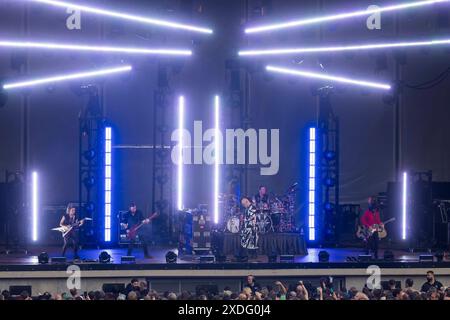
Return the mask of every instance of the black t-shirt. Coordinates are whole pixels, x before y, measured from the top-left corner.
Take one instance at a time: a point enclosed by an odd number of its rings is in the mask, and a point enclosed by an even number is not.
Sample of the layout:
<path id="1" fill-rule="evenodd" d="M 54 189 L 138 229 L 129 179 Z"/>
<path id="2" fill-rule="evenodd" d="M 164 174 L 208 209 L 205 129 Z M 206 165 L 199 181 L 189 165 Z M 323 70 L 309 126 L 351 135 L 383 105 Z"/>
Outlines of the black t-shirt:
<path id="1" fill-rule="evenodd" d="M 444 286 L 438 281 L 436 281 L 432 284 L 431 284 L 428 282 L 427 282 L 422 285 L 421 292 L 427 292 L 432 288 L 434 287 L 435 288 L 438 290 L 439 290 Z"/>
<path id="2" fill-rule="evenodd" d="M 251 289 L 254 294 L 255 292 L 260 290 L 261 288 L 261 287 L 258 283 L 254 282 L 252 284 L 246 283 L 244 286 L 244 288 L 247 287 Z"/>
<path id="3" fill-rule="evenodd" d="M 128 212 L 124 214 L 122 222 L 127 224 L 129 229 L 133 228 L 133 226 L 138 225 L 145 219 L 143 215 L 142 211 L 138 210 L 137 209 L 134 215 L 129 211 Z"/>
<path id="4" fill-rule="evenodd" d="M 77 217 L 75 216 L 74 216 L 71 218 L 69 214 L 65 214 L 64 217 L 63 225 L 68 226 L 70 226 L 78 222 L 79 221 Z"/>
<path id="5" fill-rule="evenodd" d="M 254 196 L 254 199 L 257 204 L 260 203 L 268 203 L 269 201 L 269 196 L 266 194 L 262 196 L 261 197 L 259 193 Z"/>
<path id="6" fill-rule="evenodd" d="M 125 290 L 125 294 L 128 295 L 131 291 L 135 291 L 136 293 L 140 293 L 140 287 L 138 286 L 134 287 L 130 282 L 126 287 Z"/>
<path id="7" fill-rule="evenodd" d="M 78 237 L 79 229 L 80 227 L 76 224 L 80 221 L 79 220 L 77 216 L 73 216 L 72 219 L 69 214 L 64 214 L 64 219 L 62 224 L 69 227 L 72 226 L 71 232 L 65 236 L 68 237 Z"/>

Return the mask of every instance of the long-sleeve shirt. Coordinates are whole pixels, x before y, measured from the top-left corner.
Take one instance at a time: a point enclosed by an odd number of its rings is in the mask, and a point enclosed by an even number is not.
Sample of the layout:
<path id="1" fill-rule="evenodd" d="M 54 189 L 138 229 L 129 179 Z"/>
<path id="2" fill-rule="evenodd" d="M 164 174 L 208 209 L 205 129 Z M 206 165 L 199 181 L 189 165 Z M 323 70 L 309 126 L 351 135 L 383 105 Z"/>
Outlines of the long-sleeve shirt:
<path id="1" fill-rule="evenodd" d="M 380 224 L 382 223 L 380 217 L 380 215 L 378 211 L 372 211 L 368 210 L 362 215 L 361 220 L 361 224 L 366 227 L 370 227 L 376 224 Z"/>

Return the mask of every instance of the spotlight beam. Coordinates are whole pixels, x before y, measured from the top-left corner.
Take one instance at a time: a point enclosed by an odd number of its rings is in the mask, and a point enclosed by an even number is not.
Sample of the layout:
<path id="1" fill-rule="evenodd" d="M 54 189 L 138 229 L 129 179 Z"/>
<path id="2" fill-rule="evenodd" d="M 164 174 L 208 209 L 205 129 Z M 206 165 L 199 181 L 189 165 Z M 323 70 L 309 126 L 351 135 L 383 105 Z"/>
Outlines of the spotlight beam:
<path id="1" fill-rule="evenodd" d="M 443 39 L 441 40 L 437 40 L 413 42 L 384 43 L 374 44 L 353 45 L 343 46 L 317 47 L 283 48 L 279 48 L 263 50 L 243 50 L 238 52 L 239 56 L 256 56 L 279 55 L 285 55 L 309 53 L 324 53 L 346 51 L 370 50 L 396 48 L 418 47 L 425 46 L 450 45 L 450 39 Z"/>
<path id="2" fill-rule="evenodd" d="M 374 88 L 386 90 L 390 90 L 391 86 L 387 84 L 378 83 L 360 80 L 355 80 L 338 76 L 332 76 L 324 74 L 306 71 L 302 71 L 294 69 L 290 69 L 279 67 L 271 66 L 267 66 L 266 69 L 267 71 L 285 74 L 297 76 L 327 80 L 361 86 Z"/>
<path id="3" fill-rule="evenodd" d="M 317 24 L 325 22 L 341 20 L 347 19 L 355 17 L 366 16 L 376 13 L 404 10 L 407 9 L 425 6 L 432 5 L 436 3 L 449 2 L 450 0 L 430 0 L 426 1 L 419 1 L 388 6 L 383 7 L 338 14 L 297 20 L 273 24 L 264 25 L 245 29 L 245 34 L 250 34 L 259 33 L 278 30 L 299 27 L 306 25 Z"/>
<path id="4" fill-rule="evenodd" d="M 94 77 L 123 72 L 129 71 L 133 70 L 131 66 L 123 66 L 120 67 L 105 69 L 94 71 L 85 72 L 54 76 L 50 77 L 19 82 L 4 84 L 3 87 L 4 90 L 9 90 L 13 89 L 33 86 L 47 83 L 51 83 L 77 79 Z"/>
<path id="5" fill-rule="evenodd" d="M 220 100 L 219 96 L 215 96 L 215 126 L 214 155 L 215 159 L 214 170 L 214 223 L 217 224 L 219 223 L 219 192 L 220 170 L 220 160 L 219 156 L 220 150 L 219 151 L 220 146 L 219 137 L 220 126 L 219 122 L 220 114 L 219 116 L 220 110 Z"/>
<path id="6" fill-rule="evenodd" d="M 106 9 L 87 6 L 63 1 L 49 0 L 27 0 L 30 1 L 45 4 L 57 7 L 67 8 L 71 8 L 90 13 L 105 16 L 138 22 L 146 24 L 169 28 L 173 29 L 177 29 L 200 33 L 208 34 L 212 34 L 213 30 L 206 28 L 165 20 L 150 17 L 146 17 L 135 15 L 123 13 Z"/>
<path id="7" fill-rule="evenodd" d="M 80 51 L 111 53 L 119 53 L 136 54 L 153 55 L 192 56 L 192 51 L 188 50 L 157 48 L 146 48 L 124 47 L 99 46 L 95 45 L 68 44 L 64 44 L 41 42 L 19 41 L 0 40 L 0 47 L 5 47 L 29 49 L 59 50 Z"/>

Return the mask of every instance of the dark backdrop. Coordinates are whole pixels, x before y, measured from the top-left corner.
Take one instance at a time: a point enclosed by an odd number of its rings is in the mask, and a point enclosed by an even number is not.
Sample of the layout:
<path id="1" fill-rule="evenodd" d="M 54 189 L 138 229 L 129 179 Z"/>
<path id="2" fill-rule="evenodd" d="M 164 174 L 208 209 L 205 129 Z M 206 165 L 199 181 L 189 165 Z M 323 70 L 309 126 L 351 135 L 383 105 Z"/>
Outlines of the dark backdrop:
<path id="1" fill-rule="evenodd" d="M 174 32 L 82 14 L 82 30 L 67 30 L 65 20 L 68 15 L 63 10 L 34 4 L 29 6 L 28 38 L 38 40 L 101 42 L 114 45 L 169 46 L 193 48 L 193 58 L 180 59 L 181 73 L 171 76 L 171 87 L 174 93 L 184 93 L 187 99 L 187 117 L 190 128 L 194 120 L 202 120 L 205 128 L 212 126 L 212 95 L 226 93 L 228 85 L 226 61 L 235 57 L 238 48 L 320 44 L 318 27 L 247 37 L 243 35 L 246 0 L 170 1 L 88 1 L 143 14 L 167 16 L 176 19 L 180 18 L 214 28 L 213 36 Z M 383 93 L 338 84 L 332 98 L 333 107 L 341 122 L 341 202 L 362 203 L 368 195 L 386 190 L 386 183 L 394 178 L 393 141 L 393 106 L 385 102 Z M 87 101 L 85 96 L 77 96 L 72 89 L 79 84 L 63 84 L 30 90 L 29 153 L 30 168 L 40 171 L 43 204 L 61 204 L 78 198 L 78 114 Z M 156 70 L 158 59 L 42 51 L 27 54 L 29 75 L 33 76 L 119 64 L 122 60 L 132 63 L 135 68 L 131 76 L 113 77 L 103 82 L 105 115 L 116 127 L 116 144 L 152 144 L 152 124 L 153 92 L 156 88 Z M 269 76 L 256 68 L 250 75 L 250 94 L 251 128 L 280 128 L 280 171 L 276 176 L 262 177 L 257 170 L 249 173 L 249 193 L 255 193 L 259 184 L 266 184 L 274 192 L 282 192 L 292 183 L 303 178 L 302 129 L 316 118 L 316 99 L 311 93 L 311 87 L 318 84 L 305 79 L 292 80 L 283 76 Z M 404 90 L 403 95 L 401 134 L 401 167 L 410 170 L 432 170 L 436 180 L 450 180 L 450 141 L 447 127 L 450 117 L 448 79 L 436 87 L 425 91 Z M 319 61 L 332 73 L 392 82 L 396 54 L 387 50 L 386 54 L 362 53 L 274 58 L 266 61 L 286 63 L 305 60 L 304 64 L 315 69 Z M 148 150 L 123 150 L 116 153 L 119 164 L 115 181 L 117 209 L 125 207 L 131 199 L 143 208 L 151 206 L 152 155 Z M 371 4 L 391 3 L 391 1 L 325 1 L 321 12 L 317 1 L 250 1 L 250 19 L 255 22 L 270 21 L 366 7 Z M 22 115 L 23 96 L 19 93 L 10 93 L 5 107 L 0 109 L 0 170 L 22 170 Z M 399 38 L 408 40 L 450 35 L 448 5 L 439 6 L 412 10 L 400 14 L 401 28 Z M 382 14 L 382 30 L 367 30 L 365 19 L 329 24 L 323 28 L 323 44 L 332 44 L 395 40 L 394 14 Z M 432 79 L 450 64 L 448 46 L 426 49 L 410 49 L 406 53 L 403 77 L 405 81 L 416 83 Z M 26 36 L 24 29 L 25 13 L 24 4 L 16 1 L 2 1 L 0 5 L 0 38 L 21 38 Z M 211 186 L 211 166 L 192 166 L 185 172 L 190 194 L 186 196 L 188 206 L 209 202 Z M 17 59 L 17 50 L 0 48 L 0 78 L 13 80 L 20 76 L 11 63 Z M 262 3 L 268 16 L 258 17 Z M 231 119 L 225 118 L 224 125 L 231 128 Z"/>

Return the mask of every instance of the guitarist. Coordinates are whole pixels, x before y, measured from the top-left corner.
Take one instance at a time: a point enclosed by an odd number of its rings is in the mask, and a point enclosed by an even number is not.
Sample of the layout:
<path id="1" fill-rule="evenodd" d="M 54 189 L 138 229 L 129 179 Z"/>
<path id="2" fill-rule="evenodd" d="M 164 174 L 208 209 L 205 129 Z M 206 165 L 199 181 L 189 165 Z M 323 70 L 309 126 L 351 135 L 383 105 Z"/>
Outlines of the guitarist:
<path id="1" fill-rule="evenodd" d="M 74 258 L 75 260 L 79 259 L 78 251 L 79 249 L 79 228 L 84 224 L 84 220 L 79 220 L 76 215 L 76 208 L 73 204 L 69 204 L 66 209 L 65 215 L 61 218 L 60 223 L 60 227 L 73 227 L 69 233 L 63 237 L 64 241 L 62 252 L 62 256 L 65 256 L 66 250 L 69 245 L 72 244 L 74 252 Z"/>
<path id="2" fill-rule="evenodd" d="M 136 235 L 138 235 L 143 247 L 144 255 L 145 258 L 150 259 L 151 257 L 148 252 L 148 245 L 146 236 L 141 232 L 142 228 L 139 228 L 143 225 L 149 224 L 152 219 L 156 217 L 156 214 L 152 215 L 152 217 L 145 219 L 142 211 L 138 210 L 135 203 L 131 203 L 129 207 L 129 211 L 123 215 L 122 225 L 125 227 L 129 236 L 129 244 L 127 254 L 129 256 L 131 255 L 134 247 L 136 239 Z"/>
<path id="3" fill-rule="evenodd" d="M 378 225 L 383 227 L 383 223 L 381 222 L 380 215 L 379 211 L 374 198 L 369 196 L 368 201 L 368 208 L 362 216 L 361 219 L 361 223 L 367 230 L 371 231 L 374 225 Z M 366 241 L 366 254 L 371 254 L 371 250 L 376 260 L 378 257 L 378 252 L 379 240 L 378 231 L 375 230 L 374 232 L 369 234 L 365 241 Z"/>

